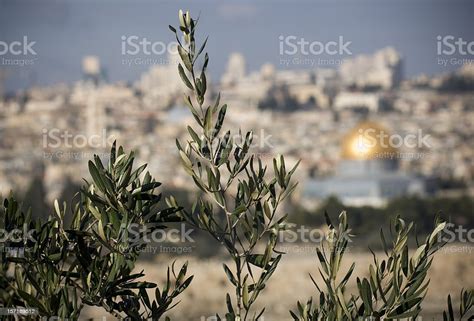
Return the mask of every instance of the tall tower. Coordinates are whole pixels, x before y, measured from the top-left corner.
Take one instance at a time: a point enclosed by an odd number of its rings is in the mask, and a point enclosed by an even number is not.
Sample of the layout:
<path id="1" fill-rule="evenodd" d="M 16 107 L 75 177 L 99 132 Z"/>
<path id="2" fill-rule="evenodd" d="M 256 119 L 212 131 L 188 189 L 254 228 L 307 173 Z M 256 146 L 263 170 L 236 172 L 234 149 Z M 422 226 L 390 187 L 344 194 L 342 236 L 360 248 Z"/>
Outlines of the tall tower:
<path id="1" fill-rule="evenodd" d="M 221 80 L 223 85 L 232 85 L 237 83 L 246 76 L 246 63 L 245 59 L 243 55 L 239 53 L 232 53 L 230 57 L 228 62 L 226 71 Z"/>
<path id="2" fill-rule="evenodd" d="M 103 108 L 97 102 L 97 88 L 90 86 L 92 85 L 87 85 L 86 90 L 87 94 L 86 103 L 86 133 L 88 137 L 95 135 L 100 135 L 105 125 L 104 121 Z"/>
<path id="3" fill-rule="evenodd" d="M 101 72 L 100 59 L 96 56 L 85 56 L 82 61 L 82 68 L 84 80 L 88 81 L 92 81 L 95 85 L 97 85 L 101 79 Z"/>
<path id="4" fill-rule="evenodd" d="M 84 80 L 84 93 L 86 96 L 86 133 L 89 137 L 93 135 L 101 135 L 105 125 L 105 118 L 103 106 L 97 103 L 98 87 L 99 84 L 102 79 L 102 71 L 100 63 L 100 59 L 96 56 L 85 56 L 82 61 L 82 68 Z"/>

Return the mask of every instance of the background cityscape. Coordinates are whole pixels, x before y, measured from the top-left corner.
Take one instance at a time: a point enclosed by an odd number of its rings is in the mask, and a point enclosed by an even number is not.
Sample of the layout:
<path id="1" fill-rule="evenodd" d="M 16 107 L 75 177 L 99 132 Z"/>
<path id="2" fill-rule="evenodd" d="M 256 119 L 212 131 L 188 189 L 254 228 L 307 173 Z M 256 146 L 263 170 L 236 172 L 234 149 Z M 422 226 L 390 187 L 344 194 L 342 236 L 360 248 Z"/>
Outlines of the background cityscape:
<path id="1" fill-rule="evenodd" d="M 183 103 L 184 87 L 178 74 L 175 41 L 166 26 L 175 22 L 177 9 L 184 7 L 200 14 L 202 21 L 200 40 L 209 34 L 210 77 L 209 99 L 219 95 L 229 106 L 225 126 L 234 131 L 254 130 L 253 152 L 266 161 L 282 153 L 290 166 L 301 160 L 295 179 L 301 182 L 287 206 L 297 223 L 318 226 L 324 223 L 322 213 L 327 209 L 335 214 L 347 208 L 349 217 L 364 243 L 372 244 L 382 223 L 398 213 L 420 224 L 420 234 L 429 229 L 438 211 L 452 222 L 474 228 L 474 18 L 474 3 L 469 1 L 297 1 L 293 3 L 279 1 L 274 5 L 266 1 L 180 3 L 143 1 L 136 4 L 126 0 L 117 3 L 84 1 L 0 1 L 0 194 L 4 196 L 13 191 L 40 216 L 45 215 L 55 199 L 71 200 L 88 174 L 87 162 L 95 154 L 106 160 L 113 140 L 137 153 L 138 163 L 147 163 L 151 174 L 162 182 L 165 193 L 179 193 L 182 203 L 192 203 L 194 187 L 190 178 L 180 166 L 174 139 L 184 140 L 193 117 Z M 465 252 L 451 258 L 457 268 L 450 275 L 472 272 L 473 257 Z M 215 255 L 213 247 L 194 249 L 197 258 Z M 309 264 L 308 253 L 303 253 L 298 264 L 305 267 Z M 429 301 L 434 311 L 441 299 L 433 294 Z M 439 264 L 434 272 L 440 277 L 447 271 Z M 198 316 L 204 307 L 189 308 Z M 450 285 L 442 283 L 439 292 L 447 291 Z M 184 300 L 183 304 L 192 306 L 192 297 Z M 274 320 L 280 315 L 276 306 Z M 213 306 L 211 295 L 206 303 Z"/>

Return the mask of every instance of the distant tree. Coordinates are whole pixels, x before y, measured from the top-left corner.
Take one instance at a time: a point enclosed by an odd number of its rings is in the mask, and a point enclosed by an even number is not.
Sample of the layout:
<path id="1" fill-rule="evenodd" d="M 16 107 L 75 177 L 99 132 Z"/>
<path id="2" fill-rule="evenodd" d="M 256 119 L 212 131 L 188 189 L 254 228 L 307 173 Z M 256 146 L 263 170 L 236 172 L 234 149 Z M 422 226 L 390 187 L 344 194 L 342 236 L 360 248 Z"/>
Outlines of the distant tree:
<path id="1" fill-rule="evenodd" d="M 72 208 L 73 208 L 80 203 L 80 193 L 81 185 L 75 182 L 74 182 L 72 178 L 68 176 L 65 180 L 64 186 L 58 199 L 59 203 L 61 204 L 65 202 Z M 70 224 L 72 217 L 72 213 L 67 212 L 64 219 L 66 224 Z"/>
<path id="2" fill-rule="evenodd" d="M 439 86 L 439 91 L 444 92 L 466 92 L 473 91 L 474 89 L 474 77 L 469 77 L 457 75 L 452 75 L 443 80 L 443 81 L 440 87 Z"/>
<path id="3" fill-rule="evenodd" d="M 47 191 L 44 184 L 44 178 L 40 175 L 35 175 L 31 181 L 29 186 L 22 198 L 24 208 L 33 208 L 32 215 L 35 219 L 36 218 L 46 219 L 49 215 L 51 207 L 47 205 L 46 199 Z"/>

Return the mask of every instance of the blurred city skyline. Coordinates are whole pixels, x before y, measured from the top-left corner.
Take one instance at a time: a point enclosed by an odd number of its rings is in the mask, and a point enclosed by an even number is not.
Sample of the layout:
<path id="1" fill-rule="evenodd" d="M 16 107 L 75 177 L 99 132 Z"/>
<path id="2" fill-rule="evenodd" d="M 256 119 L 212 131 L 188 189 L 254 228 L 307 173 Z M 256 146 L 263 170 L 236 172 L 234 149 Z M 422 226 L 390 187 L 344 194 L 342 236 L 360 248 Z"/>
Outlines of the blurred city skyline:
<path id="1" fill-rule="evenodd" d="M 14 190 L 27 191 L 30 185 L 43 180 L 48 201 L 52 201 L 87 174 L 86 160 L 95 153 L 106 156 L 112 137 L 137 152 L 138 160 L 149 164 L 150 171 L 176 189 L 187 190 L 189 185 L 184 172 L 176 172 L 175 138 L 184 139 L 191 114 L 183 105 L 182 95 L 185 88 L 176 67 L 179 59 L 168 24 L 175 25 L 179 8 L 189 9 L 199 20 L 198 46 L 210 35 L 206 51 L 210 56 L 206 101 L 213 101 L 219 92 L 230 108 L 227 114 L 228 129 L 251 130 L 264 142 L 255 147 L 256 156 L 286 155 L 288 164 L 301 161 L 298 172 L 300 203 L 311 209 L 335 194 L 347 205 L 384 207 L 390 200 L 403 196 L 443 197 L 447 195 L 474 195 L 473 136 L 474 41 L 472 41 L 468 5 L 459 0 L 449 4 L 436 1 L 397 2 L 364 0 L 356 5 L 344 1 L 314 3 L 299 1 L 291 4 L 278 1 L 273 6 L 266 2 L 203 2 L 198 6 L 185 2 L 120 2 L 112 7 L 108 2 L 1 2 L 0 35 L 0 194 Z M 375 138 L 387 135 L 395 142 L 388 150 L 381 139 L 370 145 L 375 130 Z M 408 141 L 414 137 L 422 142 L 414 145 Z"/>
<path id="2" fill-rule="evenodd" d="M 308 1 L 285 2 L 277 1 L 276 5 L 267 1 L 220 2 L 206 1 L 197 4 L 185 1 L 136 2 L 120 1 L 111 7 L 110 2 L 46 1 L 0 1 L 0 40 L 7 43 L 21 40 L 26 36 L 30 42 L 34 42 L 35 57 L 32 66 L 8 66 L 0 63 L 0 68 L 6 70 L 4 89 L 9 91 L 66 82 L 70 83 L 82 79 L 81 62 L 84 56 L 93 55 L 98 57 L 109 81 L 114 82 L 119 81 L 134 82 L 155 64 L 166 63 L 168 53 L 147 55 L 142 52 L 135 56 L 123 55 L 123 37 L 130 37 L 168 44 L 174 39 L 166 26 L 174 22 L 178 8 L 188 9 L 198 13 L 203 18 L 200 23 L 201 35 L 211 35 L 208 50 L 213 61 L 210 70 L 213 79 L 219 79 L 232 52 L 241 52 L 246 58 L 248 70 L 256 70 L 269 61 L 278 69 L 310 69 L 340 67 L 329 63 L 310 65 L 302 63 L 283 64 L 281 58 L 281 36 L 320 42 L 337 41 L 341 37 L 350 44 L 350 54 L 335 55 L 321 54 L 316 58 L 340 60 L 374 52 L 388 46 L 395 48 L 403 57 L 403 70 L 405 77 L 409 78 L 420 74 L 437 74 L 459 69 L 459 65 L 449 64 L 445 66 L 438 64 L 437 37 L 450 35 L 468 41 L 472 39 L 474 3 L 469 1 L 360 1 L 356 3 L 348 1 L 320 1 L 316 4 Z M 123 61 L 132 57 L 153 58 L 156 62 L 128 65 Z M 458 52 L 452 58 L 467 58 Z"/>
<path id="3" fill-rule="evenodd" d="M 329 270 L 354 271 L 343 294 L 359 293 L 355 276 L 367 275 L 366 267 L 380 271 L 389 289 L 394 284 L 390 275 L 403 273 L 403 294 L 413 290 L 407 286 L 430 258 L 433 247 L 446 242 L 427 277 L 432 280 L 420 317 L 435 320 L 446 305 L 446 294 L 474 288 L 474 207 L 474 1 L 462 0 L 266 0 L 262 1 L 0 0 L 0 195 L 15 197 L 4 202 L 5 217 L 0 217 L 0 253 L 27 267 L 21 257 L 48 263 L 48 267 L 63 267 L 85 249 L 113 260 L 72 266 L 70 284 L 76 283 L 72 274 L 80 274 L 79 283 L 92 283 L 92 291 L 77 291 L 83 303 L 116 306 L 102 296 L 102 280 L 123 277 L 141 254 L 133 271 L 148 271 L 147 280 L 161 285 L 168 262 L 189 262 L 194 285 L 183 296 L 179 308 L 168 313 L 175 320 L 211 320 L 226 307 L 221 294 L 232 291 L 220 270 L 224 262 L 232 271 L 254 295 L 285 252 L 286 256 L 260 304 L 266 307 L 265 320 L 286 321 L 295 307 L 295 288 L 299 297 L 315 296 L 313 284 L 304 275 L 316 268 L 319 252 L 343 243 L 345 258 Z M 21 209 L 31 209 L 32 219 L 49 219 L 41 234 L 42 243 L 52 245 L 43 252 L 33 240 L 18 241 L 16 231 L 28 233 Z M 101 309 L 85 305 L 81 320 L 111 319 Z M 385 274 L 384 263 L 401 257 L 410 261 L 410 272 L 397 265 Z M 177 25 L 185 30 L 186 41 L 179 55 L 173 45 Z M 240 277 L 241 266 L 264 266 L 262 275 Z M 377 267 L 386 247 L 383 235 L 393 239 L 395 251 Z M 49 285 L 43 270 L 33 270 L 27 281 Z M 0 284 L 23 273 L 6 265 Z M 127 294 L 117 306 L 135 309 L 136 298 Z M 42 292 L 17 282 L 31 297 L 43 300 Z M 93 268 L 111 266 L 111 272 L 102 279 Z M 326 225 L 339 214 L 339 232 Z M 187 30 L 194 30 L 190 18 L 198 20 L 194 43 Z M 162 197 L 168 207 L 180 206 L 178 213 L 155 202 Z M 187 283 L 178 276 L 173 293 Z M 119 259 L 133 247 L 132 261 Z M 174 214 L 187 213 L 185 222 L 177 222 Z M 3 301 L 18 304 L 5 290 Z M 105 253 L 100 243 L 120 250 Z M 236 262 L 226 260 L 223 243 Z M 393 316 L 399 308 L 379 308 Z M 414 239 L 405 238 L 413 225 Z M 156 299 L 162 302 L 166 291 L 159 292 Z M 452 296 L 453 306 L 460 306 L 457 296 Z M 56 226 L 65 238 L 56 239 Z M 333 244 L 335 232 L 341 237 Z M 438 224 L 438 217 L 448 224 Z"/>

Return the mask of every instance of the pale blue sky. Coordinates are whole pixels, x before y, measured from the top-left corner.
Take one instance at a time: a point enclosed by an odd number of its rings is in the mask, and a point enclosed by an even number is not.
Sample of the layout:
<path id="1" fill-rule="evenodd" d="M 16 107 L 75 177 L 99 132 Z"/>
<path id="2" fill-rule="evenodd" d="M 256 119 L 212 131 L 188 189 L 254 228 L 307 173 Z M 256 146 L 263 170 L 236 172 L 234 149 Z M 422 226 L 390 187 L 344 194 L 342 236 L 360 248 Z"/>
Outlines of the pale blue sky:
<path id="1" fill-rule="evenodd" d="M 134 0 L 122 1 L 103 0 L 99 1 L 85 0 L 81 1 L 0 0 L 0 41 L 9 42 L 20 39 L 26 35 L 29 40 L 35 41 L 36 60 L 32 67 L 9 67 L 6 86 L 9 90 L 27 87 L 33 84 L 51 84 L 59 82 L 71 82 L 81 78 L 81 58 L 86 55 L 98 55 L 111 81 L 123 80 L 133 81 L 150 66 L 127 66 L 122 63 L 123 56 L 121 52 L 121 37 L 134 35 L 154 41 L 168 42 L 174 39 L 168 29 L 168 24 L 176 25 L 178 8 L 188 9 L 201 16 L 199 36 L 210 35 L 208 50 L 211 58 L 210 71 L 214 78 L 220 75 L 231 52 L 240 51 L 246 56 L 250 71 L 256 69 L 266 62 L 274 63 L 279 68 L 285 68 L 279 64 L 279 35 L 292 35 L 312 41 L 330 41 L 342 36 L 350 42 L 353 54 L 370 53 L 387 46 L 394 46 L 405 58 L 404 70 L 407 77 L 423 73 L 431 74 L 447 71 L 454 67 L 445 67 L 437 65 L 436 39 L 437 35 L 452 35 L 468 41 L 474 41 L 474 1 L 464 0 L 337 0 L 315 1 L 141 1 Z"/>

